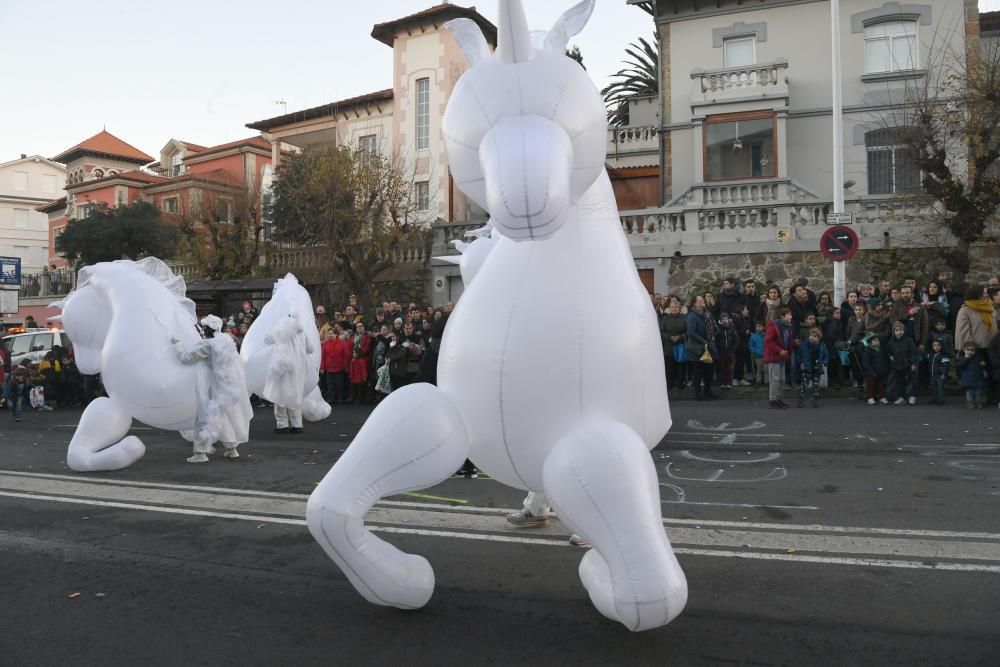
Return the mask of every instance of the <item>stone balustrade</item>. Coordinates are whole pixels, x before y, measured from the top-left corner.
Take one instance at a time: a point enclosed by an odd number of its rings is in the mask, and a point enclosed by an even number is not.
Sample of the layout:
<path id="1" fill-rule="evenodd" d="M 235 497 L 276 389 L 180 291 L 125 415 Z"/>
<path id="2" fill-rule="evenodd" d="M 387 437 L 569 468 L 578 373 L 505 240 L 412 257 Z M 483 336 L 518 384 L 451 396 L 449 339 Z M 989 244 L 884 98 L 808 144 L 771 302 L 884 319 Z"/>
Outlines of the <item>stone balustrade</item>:
<path id="1" fill-rule="evenodd" d="M 608 127 L 608 140 L 607 155 L 613 155 L 635 152 L 657 152 L 659 148 L 659 128 L 653 125 L 634 127 L 629 126 L 617 127 Z"/>
<path id="2" fill-rule="evenodd" d="M 788 61 L 781 59 L 774 62 L 743 66 L 708 70 L 696 69 L 692 71 L 690 76 L 694 80 L 693 105 L 711 104 L 736 98 L 788 97 L 787 75 Z"/>

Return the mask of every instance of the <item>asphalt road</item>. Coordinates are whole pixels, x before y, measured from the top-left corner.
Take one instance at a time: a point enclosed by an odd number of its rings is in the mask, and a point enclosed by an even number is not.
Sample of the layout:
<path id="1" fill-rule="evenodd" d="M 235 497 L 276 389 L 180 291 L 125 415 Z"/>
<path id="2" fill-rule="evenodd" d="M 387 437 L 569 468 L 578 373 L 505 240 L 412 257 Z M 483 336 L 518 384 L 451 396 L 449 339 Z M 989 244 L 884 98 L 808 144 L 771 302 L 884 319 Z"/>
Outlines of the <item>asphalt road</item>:
<path id="1" fill-rule="evenodd" d="M 510 664 L 997 665 L 1000 657 L 1000 410 L 969 412 L 956 399 L 946 406 L 871 407 L 846 399 L 829 399 L 818 409 L 769 410 L 760 398 L 696 403 L 682 396 L 673 403 L 674 428 L 652 454 L 660 479 L 665 523 L 688 579 L 690 595 L 686 611 L 668 627 L 635 635 L 601 617 L 590 604 L 575 572 L 584 550 L 570 546 L 557 519 L 542 529 L 512 530 L 502 516 L 520 505 L 523 494 L 488 479 L 452 479 L 419 494 L 390 498 L 373 509 L 368 524 L 403 550 L 425 555 L 435 567 L 438 588 L 427 608 L 411 613 L 366 604 L 308 535 L 303 519 L 305 498 L 347 446 L 369 412 L 346 406 L 299 436 L 273 436 L 268 411 L 258 409 L 251 440 L 239 460 L 187 465 L 188 447 L 178 436 L 135 426 L 149 453 L 129 470 L 83 476 L 65 468 L 65 449 L 80 412 L 30 414 L 18 425 L 0 411 L 0 665 L 197 665 Z"/>

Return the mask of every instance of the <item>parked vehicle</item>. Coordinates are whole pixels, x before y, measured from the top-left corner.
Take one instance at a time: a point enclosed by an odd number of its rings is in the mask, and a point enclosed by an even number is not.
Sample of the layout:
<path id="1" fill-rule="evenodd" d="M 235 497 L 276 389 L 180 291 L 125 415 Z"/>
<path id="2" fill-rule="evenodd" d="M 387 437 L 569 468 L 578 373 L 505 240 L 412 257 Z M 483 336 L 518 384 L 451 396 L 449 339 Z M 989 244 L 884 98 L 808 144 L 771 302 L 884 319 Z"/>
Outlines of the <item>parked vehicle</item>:
<path id="1" fill-rule="evenodd" d="M 2 339 L 2 343 L 10 358 L 12 365 L 17 365 L 25 358 L 30 359 L 33 364 L 38 364 L 54 346 L 61 346 L 69 350 L 72 344 L 66 333 L 60 330 L 48 329 L 31 329 L 24 333 L 7 336 Z"/>

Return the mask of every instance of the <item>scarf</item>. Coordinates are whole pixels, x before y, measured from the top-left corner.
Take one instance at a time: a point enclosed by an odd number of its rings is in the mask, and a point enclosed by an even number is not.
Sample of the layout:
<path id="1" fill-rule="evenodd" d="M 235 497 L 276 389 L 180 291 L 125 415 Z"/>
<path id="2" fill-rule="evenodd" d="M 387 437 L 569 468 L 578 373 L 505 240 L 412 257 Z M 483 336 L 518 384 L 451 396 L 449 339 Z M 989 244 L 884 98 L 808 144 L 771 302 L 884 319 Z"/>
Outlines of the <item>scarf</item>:
<path id="1" fill-rule="evenodd" d="M 775 300 L 769 299 L 765 299 L 766 307 L 766 320 L 771 321 L 776 319 L 776 310 L 781 304 L 780 298 Z"/>
<path id="2" fill-rule="evenodd" d="M 995 311 L 992 302 L 987 299 L 980 299 L 978 300 L 965 300 L 964 305 L 970 309 L 979 313 L 981 318 L 987 329 L 992 334 L 994 330 L 994 323 Z"/>
<path id="3" fill-rule="evenodd" d="M 363 350 L 362 345 L 365 334 L 359 334 L 354 337 L 353 346 L 353 353 L 355 358 L 363 358 Z"/>

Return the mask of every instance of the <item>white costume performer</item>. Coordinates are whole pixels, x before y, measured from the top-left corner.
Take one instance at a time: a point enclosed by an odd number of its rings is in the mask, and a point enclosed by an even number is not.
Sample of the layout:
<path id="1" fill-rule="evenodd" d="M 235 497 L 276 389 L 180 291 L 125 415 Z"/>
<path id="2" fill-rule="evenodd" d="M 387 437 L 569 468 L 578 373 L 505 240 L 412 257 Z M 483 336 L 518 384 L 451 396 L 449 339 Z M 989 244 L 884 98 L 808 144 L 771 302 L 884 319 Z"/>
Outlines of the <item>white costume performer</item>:
<path id="1" fill-rule="evenodd" d="M 520 0 L 499 0 L 497 49 L 493 53 L 476 23 L 461 19 L 448 23 L 471 65 L 454 87 L 441 127 L 455 184 L 490 215 L 493 235 L 470 243 L 470 262 L 461 264 L 467 288 L 450 319 L 440 349 L 437 387 L 422 383 L 405 386 L 385 398 L 307 501 L 309 530 L 360 593 L 372 603 L 414 610 L 428 603 L 434 589 L 434 572 L 425 558 L 404 553 L 365 529 L 365 513 L 382 497 L 435 485 L 452 475 L 466 457 L 501 483 L 545 494 L 566 527 L 593 544 L 579 563 L 580 578 L 599 612 L 635 631 L 667 625 L 686 605 L 687 585 L 662 524 L 658 479 L 649 453 L 671 426 L 658 325 L 622 229 L 605 164 L 606 115 L 602 100 L 584 69 L 563 54 L 569 38 L 578 33 L 589 19 L 595 0 L 585 0 L 566 12 L 548 33 L 530 33 Z M 608 337 L 606 322 L 616 322 L 615 335 Z M 557 337 L 540 334 L 555 329 L 565 333 Z"/>
<path id="2" fill-rule="evenodd" d="M 82 374 L 101 374 L 107 397 L 94 400 L 85 410 L 68 448 L 67 463 L 75 471 L 117 470 L 129 466 L 143 456 L 146 448 L 137 436 L 127 435 L 133 418 L 157 428 L 178 431 L 193 441 L 196 429 L 204 432 L 206 438 L 216 432 L 230 442 L 244 441 L 251 415 L 249 409 L 223 409 L 228 391 L 246 396 L 241 370 L 222 364 L 219 368 L 225 379 L 212 407 L 202 402 L 212 397 L 206 392 L 191 389 L 211 385 L 207 364 L 183 364 L 170 340 L 179 339 L 187 349 L 205 343 L 197 330 L 194 304 L 185 295 L 185 281 L 157 258 L 147 258 L 137 262 L 124 260 L 97 264 L 80 270 L 77 288 L 61 302 L 52 305 L 61 308 L 64 328 L 73 341 L 75 362 Z M 220 427 L 205 417 L 209 412 L 225 414 L 227 425 Z M 220 337 L 219 348 L 227 344 Z"/>
<path id="3" fill-rule="evenodd" d="M 227 334 L 221 331 L 224 325 L 220 317 L 209 315 L 200 321 L 207 337 L 188 348 L 178 338 L 172 338 L 179 360 L 186 365 L 195 365 L 197 369 L 197 393 L 199 397 L 199 408 L 194 431 L 181 434 L 187 439 L 192 440 L 194 453 L 187 461 L 193 463 L 207 462 L 215 442 L 222 442 L 225 449 L 224 456 L 228 458 L 239 458 L 238 445 L 249 440 L 249 423 L 253 415 L 246 386 L 242 362 L 233 339 Z"/>
<path id="4" fill-rule="evenodd" d="M 318 384 L 321 351 L 318 332 L 312 324 L 312 303 L 308 293 L 291 273 L 276 281 L 271 300 L 265 305 L 245 336 L 240 353 L 245 366 L 249 391 L 274 403 L 275 417 L 279 433 L 290 429 L 301 430 L 303 418 L 312 422 L 320 421 L 329 416 L 332 407 L 323 400 Z"/>

